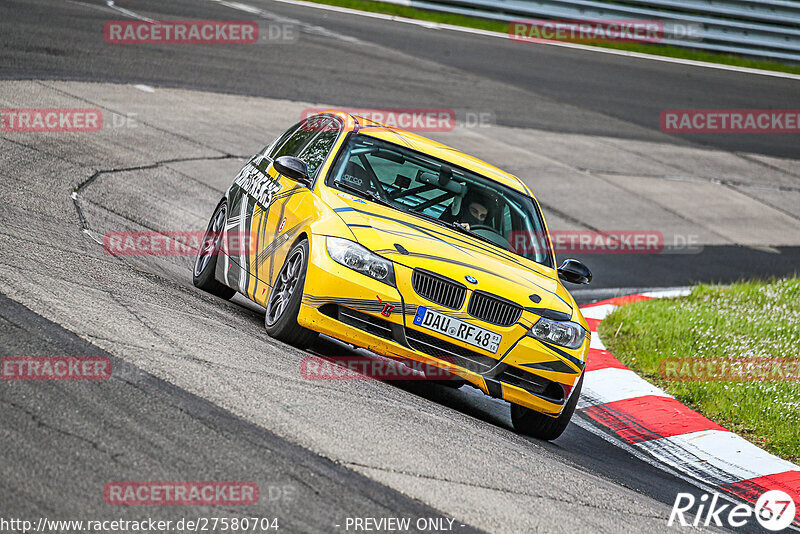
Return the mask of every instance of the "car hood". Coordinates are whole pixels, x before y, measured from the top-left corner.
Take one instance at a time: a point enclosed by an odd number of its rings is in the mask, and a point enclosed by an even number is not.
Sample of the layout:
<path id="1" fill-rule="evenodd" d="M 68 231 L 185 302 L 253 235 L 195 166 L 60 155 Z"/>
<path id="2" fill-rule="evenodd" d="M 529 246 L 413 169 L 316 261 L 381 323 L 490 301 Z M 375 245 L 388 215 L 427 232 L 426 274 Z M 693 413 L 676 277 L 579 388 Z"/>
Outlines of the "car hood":
<path id="1" fill-rule="evenodd" d="M 361 245 L 395 262 L 410 268 L 420 268 L 449 277 L 473 289 L 486 291 L 513 301 L 527 308 L 553 310 L 571 315 L 575 306 L 573 299 L 558 280 L 556 270 L 542 265 L 465 234 L 436 223 L 338 191 L 328 191 L 331 196 L 329 203 L 348 226 Z M 477 283 L 470 283 L 467 278 L 477 280 Z"/>

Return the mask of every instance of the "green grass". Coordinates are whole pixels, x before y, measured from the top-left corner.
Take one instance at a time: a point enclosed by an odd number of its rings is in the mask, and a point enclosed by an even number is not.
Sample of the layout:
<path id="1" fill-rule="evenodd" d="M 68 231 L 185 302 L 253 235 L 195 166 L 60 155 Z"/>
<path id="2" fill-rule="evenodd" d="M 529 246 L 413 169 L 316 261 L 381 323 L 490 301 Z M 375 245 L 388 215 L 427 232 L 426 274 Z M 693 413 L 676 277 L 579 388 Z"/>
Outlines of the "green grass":
<path id="1" fill-rule="evenodd" d="M 660 366 L 665 359 L 682 358 L 790 358 L 800 361 L 800 278 L 790 278 L 763 282 L 744 282 L 725 287 L 697 285 L 689 296 L 675 299 L 654 299 L 620 307 L 600 323 L 599 334 L 606 347 L 627 366 L 712 420 L 739 434 L 776 455 L 795 462 L 800 461 L 800 381 L 686 381 L 664 380 Z"/>
<path id="2" fill-rule="evenodd" d="M 508 35 L 508 24 L 498 21 L 441 12 L 425 10 L 393 4 L 368 0 L 308 0 L 317 3 L 330 5 L 415 19 L 498 32 Z M 639 43 L 604 43 L 589 45 L 594 46 L 700 61 L 750 68 L 800 74 L 800 65 L 790 64 L 774 61 L 752 59 L 736 55 L 708 52 L 667 45 Z M 528 44 L 523 42 L 518 46 L 525 46 Z"/>

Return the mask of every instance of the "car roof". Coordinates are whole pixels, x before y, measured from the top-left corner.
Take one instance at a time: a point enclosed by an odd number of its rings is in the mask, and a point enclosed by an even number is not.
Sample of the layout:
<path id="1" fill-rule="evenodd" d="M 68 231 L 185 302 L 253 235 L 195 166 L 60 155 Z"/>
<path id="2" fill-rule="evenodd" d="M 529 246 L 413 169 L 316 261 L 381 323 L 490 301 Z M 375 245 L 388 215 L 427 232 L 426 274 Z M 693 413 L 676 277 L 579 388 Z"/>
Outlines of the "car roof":
<path id="1" fill-rule="evenodd" d="M 451 147 L 400 128 L 389 126 L 365 117 L 348 113 L 340 110 L 329 110 L 325 114 L 333 114 L 345 119 L 346 130 L 353 131 L 393 143 L 398 144 L 448 162 L 476 173 L 526 195 L 532 196 L 531 192 L 519 178 L 479 159 Z"/>

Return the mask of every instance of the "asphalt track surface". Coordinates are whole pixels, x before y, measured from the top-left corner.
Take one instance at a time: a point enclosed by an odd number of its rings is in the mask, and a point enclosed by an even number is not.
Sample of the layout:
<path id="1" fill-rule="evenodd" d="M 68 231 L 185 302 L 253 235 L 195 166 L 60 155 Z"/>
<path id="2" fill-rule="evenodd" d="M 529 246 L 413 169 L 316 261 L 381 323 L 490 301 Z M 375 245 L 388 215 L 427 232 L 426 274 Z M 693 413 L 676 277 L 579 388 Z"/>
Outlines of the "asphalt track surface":
<path id="1" fill-rule="evenodd" d="M 152 480 L 259 480 L 260 500 L 248 508 L 248 517 L 278 518 L 280 530 L 322 532 L 342 522 L 342 516 L 391 516 L 443 519 L 442 513 L 281 438 L 171 384 L 146 373 L 91 344 L 7 298 L 0 295 L 0 329 L 3 341 L 2 353 L 47 356 L 57 353 L 109 357 L 114 376 L 100 385 L 88 383 L 53 383 L 19 382 L 5 384 L 2 391 L 4 443 L 4 463 L 15 466 L 3 472 L 3 515 L 21 518 L 102 518 L 108 516 L 108 506 L 97 489 L 112 480 L 139 480 L 143 472 L 148 472 Z M 238 516 L 234 506 L 213 508 L 193 507 L 197 515 Z M 156 517 L 176 522 L 187 515 L 178 507 L 166 507 Z M 122 507 L 116 517 L 137 521 L 144 514 L 132 507 Z M 458 531 L 471 532 L 476 530 L 458 525 Z"/>
<path id="2" fill-rule="evenodd" d="M 677 143 L 700 142 L 714 147 L 796 158 L 800 153 L 800 134 L 724 135 L 708 134 L 685 138 L 658 133 L 660 113 L 666 109 L 696 108 L 721 109 L 795 109 L 800 107 L 797 80 L 757 76 L 552 47 L 537 46 L 455 32 L 432 32 L 416 26 L 260 0 L 242 3 L 269 11 L 272 20 L 260 19 L 262 23 L 304 22 L 298 42 L 249 47 L 221 45 L 195 47 L 162 45 L 108 46 L 99 32 L 106 20 L 130 19 L 97 0 L 84 2 L 97 6 L 91 9 L 79 2 L 11 1 L 0 4 L 4 29 L 0 76 L 7 78 L 36 78 L 144 83 L 342 105 L 413 107 L 453 107 L 493 112 L 499 124 L 633 138 L 649 138 Z M 150 18 L 253 19 L 253 14 L 212 1 L 119 0 L 116 5 Z M 486 92 L 490 81 L 518 91 Z"/>
<path id="3" fill-rule="evenodd" d="M 263 17 L 210 0 L 193 2 L 121 1 L 115 5 L 149 18 L 253 19 L 262 24 L 299 24 L 300 38 L 292 43 L 250 46 L 224 45 L 107 45 L 102 37 L 102 25 L 109 20 L 132 20 L 98 0 L 69 2 L 7 1 L 0 4 L 4 46 L 0 50 L 0 79 L 51 79 L 137 83 L 358 107 L 441 108 L 488 113 L 497 125 L 596 135 L 784 157 L 800 157 L 800 134 L 716 134 L 670 135 L 659 132 L 659 114 L 666 109 L 800 109 L 798 80 L 709 69 L 546 46 L 535 46 L 450 31 L 435 32 L 416 26 L 273 2 L 253 1 L 246 5 L 265 11 Z M 794 238 L 784 247 L 763 250 L 727 244 L 706 245 L 699 254 L 660 256 L 601 255 L 577 256 L 597 272 L 594 287 L 671 287 L 699 281 L 728 282 L 743 278 L 794 273 L 800 263 L 800 239 Z M 797 219 L 800 190 L 796 185 L 778 190 Z M 585 193 L 576 187 L 575 197 Z M 492 162 L 506 168 L 503 161 Z"/>
<path id="4" fill-rule="evenodd" d="M 39 144 L 3 136 L 4 221 L 0 311 L 0 352 L 4 355 L 114 355 L 115 377 L 103 384 L 3 383 L 1 388 L 3 449 L 0 470 L 0 515 L 7 517 L 91 518 L 156 516 L 161 519 L 203 515 L 276 515 L 289 531 L 336 531 L 345 517 L 455 517 L 461 531 L 667 531 L 666 518 L 677 491 L 700 492 L 697 487 L 629 454 L 578 420 L 554 444 L 525 439 L 512 433 L 506 407 L 467 388 L 455 391 L 435 385 L 364 382 L 320 386 L 297 379 L 297 367 L 305 354 L 270 340 L 263 331 L 263 312 L 239 298 L 228 304 L 193 289 L 186 260 L 139 258 L 115 260 L 83 234 L 68 193 L 99 169 L 133 169 L 159 160 L 175 162 L 154 168 L 104 174 L 86 188 L 85 217 L 97 228 L 162 227 L 171 215 L 187 226 L 200 226 L 245 153 L 235 150 L 236 127 L 216 128 L 193 115 L 171 129 L 162 125 L 139 136 L 111 139 L 98 146 L 52 137 Z M 247 47 L 110 47 L 102 41 L 102 23 L 124 17 L 98 2 L 4 2 L 0 7 L 2 38 L 0 75 L 5 79 L 58 80 L 129 83 L 343 105 L 491 109 L 498 124 L 682 144 L 698 143 L 771 155 L 798 157 L 797 137 L 678 139 L 659 134 L 653 114 L 672 107 L 799 107 L 796 81 L 707 70 L 552 48 L 525 49 L 504 41 L 422 31 L 418 27 L 357 19 L 283 4 L 259 3 L 278 18 L 305 22 L 303 38 L 293 45 Z M 703 254 L 665 257 L 592 257 L 599 288 L 683 285 L 696 280 L 730 280 L 750 274 L 784 274 L 796 270 L 798 249 L 785 246 L 778 254 L 737 246 L 705 247 Z M 244 480 L 289 489 L 290 498 L 262 501 L 244 513 L 236 509 L 112 508 L 103 503 L 101 487 L 110 480 Z M 150 18 L 237 19 L 243 14 L 213 2 L 117 2 Z M 219 171 L 213 183 L 186 185 L 176 181 L 201 164 Z M 312 351 L 322 354 L 339 354 L 344 348 L 322 340 Z M 48 89 L 96 102 L 62 85 Z M 25 91 L 49 93 L 32 82 Z M 142 202 L 127 204 L 120 190 Z M 214 106 L 213 96 L 193 105 Z M 164 198 L 153 201 L 153 186 Z M 244 136 L 257 143 L 252 129 Z"/>

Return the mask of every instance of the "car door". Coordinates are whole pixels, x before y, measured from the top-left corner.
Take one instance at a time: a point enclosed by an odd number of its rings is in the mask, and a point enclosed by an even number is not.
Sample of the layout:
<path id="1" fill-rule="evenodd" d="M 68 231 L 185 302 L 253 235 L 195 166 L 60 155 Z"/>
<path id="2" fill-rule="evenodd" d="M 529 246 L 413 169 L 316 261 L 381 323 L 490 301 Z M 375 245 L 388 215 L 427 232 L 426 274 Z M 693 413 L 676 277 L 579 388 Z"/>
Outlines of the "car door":
<path id="1" fill-rule="evenodd" d="M 252 285 L 251 274 L 251 261 L 257 245 L 254 236 L 262 226 L 264 204 L 269 205 L 271 200 L 267 196 L 278 187 L 278 183 L 267 174 L 272 161 L 271 155 L 286 143 L 292 137 L 299 127 L 299 122 L 284 133 L 271 144 L 252 157 L 237 174 L 229 190 L 228 198 L 229 208 L 225 231 L 226 238 L 222 244 L 225 255 L 221 273 L 227 285 L 243 293 L 250 295 L 248 288 Z"/>
<path id="2" fill-rule="evenodd" d="M 245 174 L 239 180 L 246 197 L 239 205 L 241 239 L 250 245 L 239 256 L 239 290 L 258 303 L 264 305 L 289 248 L 312 214 L 306 212 L 314 203 L 306 198 L 313 194 L 310 189 L 299 183 L 278 173 L 271 164 L 279 156 L 295 156 L 304 161 L 308 167 L 310 176 L 314 177 L 328 156 L 343 126 L 342 120 L 332 116 L 316 116 L 302 122 L 272 145 L 254 157 L 239 175 Z"/>

